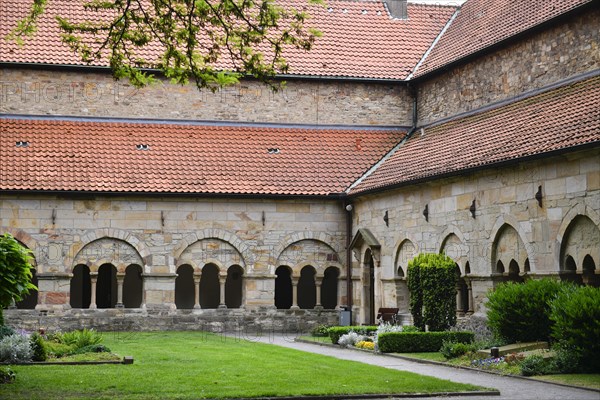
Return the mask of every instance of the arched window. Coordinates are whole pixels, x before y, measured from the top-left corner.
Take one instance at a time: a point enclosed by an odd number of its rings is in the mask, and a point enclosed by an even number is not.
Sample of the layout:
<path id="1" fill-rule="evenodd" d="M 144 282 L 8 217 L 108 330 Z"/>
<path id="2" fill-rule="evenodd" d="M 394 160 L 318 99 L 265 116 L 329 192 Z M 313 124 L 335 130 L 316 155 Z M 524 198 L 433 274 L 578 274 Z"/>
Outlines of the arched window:
<path id="1" fill-rule="evenodd" d="M 503 265 L 502 261 L 498 260 L 496 267 L 496 273 L 503 273 L 505 272 L 504 263 Z"/>
<path id="2" fill-rule="evenodd" d="M 338 293 L 338 287 L 339 269 L 335 267 L 328 267 L 324 272 L 321 287 L 321 302 L 324 309 L 335 309 L 337 305 Z"/>
<path id="3" fill-rule="evenodd" d="M 177 268 L 177 276 L 175 280 L 175 304 L 177 309 L 191 309 L 194 307 L 195 299 L 195 286 L 192 266 L 186 264 Z"/>
<path id="4" fill-rule="evenodd" d="M 593 259 L 591 255 L 587 254 L 583 259 L 582 268 L 583 270 L 582 279 L 585 284 L 596 287 L 600 287 L 600 276 L 596 275 L 595 272 L 596 266 Z"/>
<path id="5" fill-rule="evenodd" d="M 142 301 L 143 290 L 142 273 L 142 269 L 140 266 L 132 264 L 126 268 L 123 284 L 123 304 L 125 308 L 140 308 Z"/>
<path id="6" fill-rule="evenodd" d="M 229 267 L 225 284 L 225 303 L 228 308 L 240 308 L 242 304 L 243 292 L 243 270 L 239 265 L 234 265 Z"/>
<path id="7" fill-rule="evenodd" d="M 91 301 L 91 288 L 90 271 L 88 266 L 79 263 L 73 270 L 73 276 L 70 283 L 70 304 L 72 308 L 89 308 Z"/>
<path id="8" fill-rule="evenodd" d="M 213 264 L 208 264 L 203 267 L 200 282 L 200 286 L 199 295 L 201 308 L 206 309 L 215 309 L 219 307 L 220 297 L 219 268 Z"/>
<path id="9" fill-rule="evenodd" d="M 306 266 L 301 270 L 301 274 L 298 283 L 297 294 L 298 292 L 298 304 L 299 308 L 304 309 L 313 309 L 316 304 L 316 289 L 315 278 L 316 270 L 311 266 Z"/>
<path id="10" fill-rule="evenodd" d="M 292 306 L 293 302 L 293 294 L 291 276 L 291 270 L 286 266 L 279 266 L 276 271 L 274 302 L 277 309 L 288 309 Z"/>
<path id="11" fill-rule="evenodd" d="M 116 268 L 110 264 L 103 264 L 98 270 L 98 275 L 96 291 L 96 303 L 98 308 L 114 308 L 117 302 L 117 289 Z"/>

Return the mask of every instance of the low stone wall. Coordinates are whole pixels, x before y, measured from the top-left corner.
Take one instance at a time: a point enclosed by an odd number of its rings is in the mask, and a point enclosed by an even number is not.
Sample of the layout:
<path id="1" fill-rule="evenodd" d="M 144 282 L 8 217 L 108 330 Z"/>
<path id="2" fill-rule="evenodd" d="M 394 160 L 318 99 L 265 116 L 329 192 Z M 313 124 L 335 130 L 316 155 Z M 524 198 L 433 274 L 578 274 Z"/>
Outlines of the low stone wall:
<path id="1" fill-rule="evenodd" d="M 72 309 L 57 313 L 28 310 L 4 310 L 5 324 L 15 328 L 30 331 L 42 329 L 49 331 L 66 331 L 83 328 L 114 332 L 159 331 L 179 330 L 184 331 L 203 331 L 219 333 L 235 333 L 243 339 L 246 335 L 250 338 L 262 335 L 287 333 L 298 334 L 309 332 L 315 327 L 322 324 L 335 325 L 339 323 L 339 312 L 335 310 L 280 310 L 264 308 L 255 310 L 233 309 L 175 310 L 174 311 L 134 309 Z"/>

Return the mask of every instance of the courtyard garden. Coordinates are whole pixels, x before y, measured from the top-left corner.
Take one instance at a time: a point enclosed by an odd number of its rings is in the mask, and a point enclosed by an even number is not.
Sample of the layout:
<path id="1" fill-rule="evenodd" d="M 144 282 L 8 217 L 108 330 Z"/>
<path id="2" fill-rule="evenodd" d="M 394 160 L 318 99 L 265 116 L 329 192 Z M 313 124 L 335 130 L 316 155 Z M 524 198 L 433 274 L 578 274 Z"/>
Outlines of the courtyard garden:
<path id="1" fill-rule="evenodd" d="M 135 399 L 159 398 L 163 399 L 214 398 L 383 393 L 423 393 L 475 391 L 483 389 L 472 385 L 461 384 L 429 377 L 351 362 L 270 345 L 202 332 L 178 332 L 126 333 L 102 333 L 102 345 L 110 349 L 109 354 L 134 356 L 134 363 L 129 365 L 12 365 L 8 367 L 16 376 L 13 382 L 0 385 L 0 397 L 14 399 L 37 399 L 106 398 Z"/>

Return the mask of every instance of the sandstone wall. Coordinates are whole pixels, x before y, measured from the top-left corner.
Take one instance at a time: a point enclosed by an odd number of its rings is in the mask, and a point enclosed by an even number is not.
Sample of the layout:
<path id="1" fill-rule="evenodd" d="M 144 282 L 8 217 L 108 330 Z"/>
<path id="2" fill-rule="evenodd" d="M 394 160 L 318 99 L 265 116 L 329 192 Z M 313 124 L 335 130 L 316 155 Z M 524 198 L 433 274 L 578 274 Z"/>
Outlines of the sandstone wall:
<path id="1" fill-rule="evenodd" d="M 412 101 L 405 87 L 393 84 L 361 83 L 336 81 L 322 82 L 310 80 L 300 81 L 290 80 L 283 89 L 273 92 L 268 86 L 252 80 L 244 80 L 239 84 L 213 93 L 209 90 L 200 91 L 193 85 L 181 86 L 173 85 L 166 81 L 161 81 L 155 85 L 141 89 L 134 88 L 125 81 L 116 81 L 107 73 L 58 70 L 22 69 L 0 68 L 0 113 L 35 115 L 63 115 L 74 116 L 173 119 L 274 123 L 406 126 L 411 124 Z"/>
<path id="2" fill-rule="evenodd" d="M 448 72 L 421 83 L 418 92 L 418 105 L 419 124 L 424 125 L 453 115 L 482 107 L 492 102 L 510 99 L 524 92 L 540 88 L 560 80 L 600 68 L 600 38 L 598 34 L 600 23 L 600 9 L 575 18 L 566 24 L 557 26 L 488 55 L 479 58 L 465 65 L 453 68 Z"/>
<path id="3" fill-rule="evenodd" d="M 273 306 L 275 270 L 280 264 L 294 268 L 292 278 L 298 278 L 301 266 L 310 265 L 316 269 L 316 281 L 322 279 L 326 268 L 335 266 L 340 272 L 339 302 L 345 301 L 343 285 L 345 258 L 345 212 L 338 201 L 281 200 L 173 199 L 116 197 L 78 198 L 43 195 L 2 195 L 0 202 L 0 231 L 11 233 L 34 252 L 40 289 L 39 304 L 47 308 L 67 308 L 70 301 L 70 279 L 75 266 L 85 264 L 94 275 L 102 264 L 115 265 L 118 274 L 124 274 L 128 265 L 142 266 L 147 307 L 173 309 L 175 281 L 178 266 L 190 264 L 199 275 L 203 266 L 209 263 L 216 265 L 221 276 L 226 276 L 229 266 L 240 265 L 244 272 L 244 307 Z"/>
<path id="4" fill-rule="evenodd" d="M 397 306 L 403 310 L 408 310 L 405 282 L 399 268 L 406 274 L 407 263 L 417 252 L 439 252 L 443 250 L 457 262 L 463 278 L 468 281 L 474 303 L 472 311 L 481 312 L 487 290 L 503 280 L 519 280 L 534 276 L 558 276 L 568 273 L 564 259 L 570 255 L 575 260 L 576 270 L 574 277 L 598 286 L 600 275 L 600 148 L 523 164 L 442 180 L 433 180 L 428 183 L 355 199 L 354 230 L 368 228 L 382 246 L 375 258 L 376 294 L 375 308 Z M 365 252 L 374 250 L 362 245 L 353 260 L 354 296 L 355 311 L 362 313 L 361 318 L 365 318 L 367 300 L 362 299 L 361 289 L 365 284 Z M 585 257 L 592 258 L 595 270 L 585 277 Z M 509 265 L 513 259 L 519 267 L 519 275 L 509 276 Z M 538 205 L 535 195 L 541 185 L 542 206 Z M 505 267 L 503 274 L 497 272 L 498 261 L 502 261 Z M 475 218 L 469 210 L 474 200 L 476 205 Z M 389 220 L 389 228 L 382 219 L 387 211 Z M 426 204 L 429 212 L 428 222 L 423 214 Z"/>

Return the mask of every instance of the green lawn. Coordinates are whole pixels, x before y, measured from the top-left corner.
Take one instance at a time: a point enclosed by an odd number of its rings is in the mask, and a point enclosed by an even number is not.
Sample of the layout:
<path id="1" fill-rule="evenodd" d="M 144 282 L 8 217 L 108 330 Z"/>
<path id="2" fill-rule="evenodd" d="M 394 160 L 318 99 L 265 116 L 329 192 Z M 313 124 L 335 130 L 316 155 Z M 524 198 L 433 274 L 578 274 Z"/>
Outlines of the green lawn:
<path id="1" fill-rule="evenodd" d="M 0 398 L 15 399 L 59 399 L 92 398 L 147 399 L 152 398 L 171 399 L 311 395 L 378 393 L 421 393 L 467 391 L 481 390 L 476 386 L 456 383 L 406 372 L 401 372 L 263 344 L 198 332 L 159 332 L 155 333 L 105 334 L 104 343 L 114 352 L 135 357 L 134 365 L 40 366 L 16 366 L 12 368 L 17 374 L 16 383 L 0 386 Z"/>
<path id="2" fill-rule="evenodd" d="M 571 385 L 600 390 L 600 374 L 558 374 L 554 375 L 535 376 L 531 378 L 543 381 L 547 381 Z"/>

